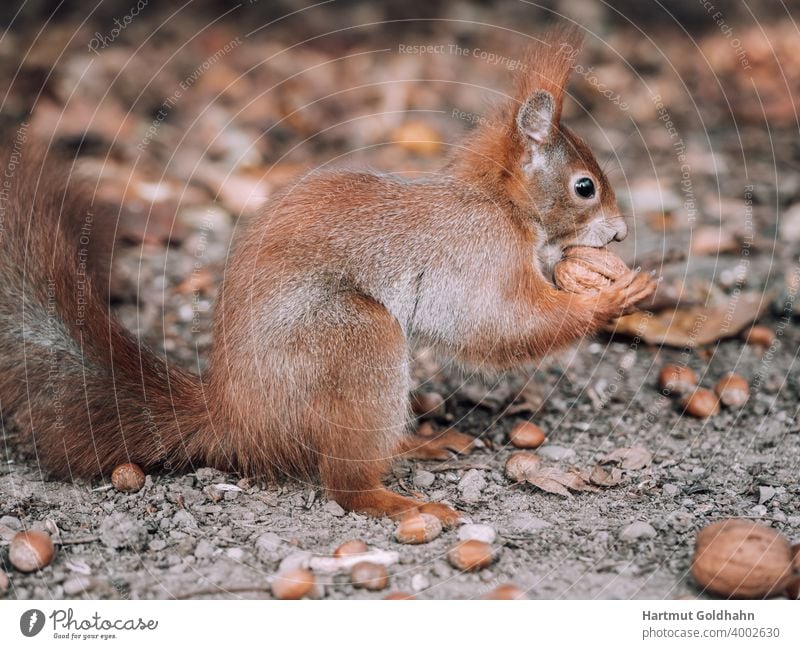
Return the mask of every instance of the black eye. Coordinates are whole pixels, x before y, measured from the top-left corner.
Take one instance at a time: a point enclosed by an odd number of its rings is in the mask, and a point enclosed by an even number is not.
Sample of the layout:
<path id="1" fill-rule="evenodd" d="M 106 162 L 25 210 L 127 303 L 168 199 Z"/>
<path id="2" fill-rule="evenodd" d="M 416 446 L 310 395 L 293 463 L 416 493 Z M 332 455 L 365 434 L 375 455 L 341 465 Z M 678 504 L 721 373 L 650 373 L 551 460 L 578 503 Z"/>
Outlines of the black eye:
<path id="1" fill-rule="evenodd" d="M 575 180 L 574 189 L 577 195 L 585 199 L 589 199 L 595 197 L 595 186 L 593 180 L 587 177 L 582 177 Z"/>

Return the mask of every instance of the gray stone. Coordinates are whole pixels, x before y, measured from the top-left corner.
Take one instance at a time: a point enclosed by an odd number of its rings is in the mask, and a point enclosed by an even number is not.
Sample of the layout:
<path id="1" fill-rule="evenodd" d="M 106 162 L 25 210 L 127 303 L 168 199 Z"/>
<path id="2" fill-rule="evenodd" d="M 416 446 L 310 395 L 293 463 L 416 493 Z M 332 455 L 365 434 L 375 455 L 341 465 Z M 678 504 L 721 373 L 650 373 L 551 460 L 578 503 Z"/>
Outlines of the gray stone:
<path id="1" fill-rule="evenodd" d="M 663 485 L 662 489 L 665 495 L 669 497 L 673 497 L 677 495 L 680 491 L 677 485 L 670 483 L 668 483 Z"/>
<path id="2" fill-rule="evenodd" d="M 17 517 L 7 515 L 0 517 L 0 526 L 4 525 L 9 528 L 13 530 L 18 531 L 22 528 L 21 522 Z"/>
<path id="3" fill-rule="evenodd" d="M 648 523 L 641 521 L 636 521 L 621 529 L 619 533 L 619 538 L 624 541 L 633 541 L 643 539 L 647 539 L 656 537 L 657 533 L 655 529 Z"/>
<path id="4" fill-rule="evenodd" d="M 202 559 L 210 557 L 213 555 L 215 548 L 210 542 L 205 539 L 200 539 L 197 544 L 194 551 L 194 556 L 199 559 Z"/>
<path id="5" fill-rule="evenodd" d="M 94 585 L 94 581 L 91 577 L 83 576 L 77 576 L 67 579 L 63 584 L 64 595 L 73 596 L 79 595 L 92 589 Z"/>
<path id="6" fill-rule="evenodd" d="M 481 471 L 475 469 L 471 469 L 462 477 L 458 484 L 458 488 L 461 493 L 462 499 L 467 502 L 475 502 L 480 499 L 482 490 L 486 487 L 487 483 Z"/>
<path id="7" fill-rule="evenodd" d="M 491 544 L 496 538 L 496 532 L 491 526 L 483 524 L 468 524 L 459 527 L 457 535 L 460 540 L 476 540 Z"/>
<path id="8" fill-rule="evenodd" d="M 566 447 L 555 445 L 548 445 L 541 447 L 537 450 L 537 454 L 543 458 L 555 461 L 570 461 L 576 459 L 576 454 L 574 450 Z"/>
<path id="9" fill-rule="evenodd" d="M 330 500 L 323 506 L 323 510 L 335 517 L 341 517 L 345 516 L 346 512 L 335 500 Z"/>
<path id="10" fill-rule="evenodd" d="M 540 531 L 552 527 L 551 523 L 543 519 L 537 517 L 532 514 L 524 512 L 515 514 L 507 521 L 506 526 L 509 532 L 517 534 L 522 533 L 531 533 Z"/>
<path id="11" fill-rule="evenodd" d="M 425 488 L 431 487 L 435 481 L 436 477 L 434 473 L 427 471 L 423 470 L 419 470 L 415 472 L 413 480 L 413 484 L 418 487 Z"/>
<path id="12" fill-rule="evenodd" d="M 148 536 L 145 526 L 130 515 L 120 512 L 116 512 L 105 518 L 100 526 L 100 537 L 103 544 L 112 549 L 127 548 L 138 550 L 143 549 L 146 544 Z"/>

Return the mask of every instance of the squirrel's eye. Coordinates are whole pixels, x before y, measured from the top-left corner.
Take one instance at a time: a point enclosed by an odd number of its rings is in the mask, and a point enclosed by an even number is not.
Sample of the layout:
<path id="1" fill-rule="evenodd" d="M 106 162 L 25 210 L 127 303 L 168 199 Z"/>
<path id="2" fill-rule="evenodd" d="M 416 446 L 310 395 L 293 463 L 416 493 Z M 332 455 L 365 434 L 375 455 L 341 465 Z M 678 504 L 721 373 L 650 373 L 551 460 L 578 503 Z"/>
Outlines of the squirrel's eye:
<path id="1" fill-rule="evenodd" d="M 575 181 L 574 188 L 576 194 L 582 198 L 587 199 L 593 198 L 595 195 L 595 186 L 593 180 L 587 177 L 580 177 Z"/>

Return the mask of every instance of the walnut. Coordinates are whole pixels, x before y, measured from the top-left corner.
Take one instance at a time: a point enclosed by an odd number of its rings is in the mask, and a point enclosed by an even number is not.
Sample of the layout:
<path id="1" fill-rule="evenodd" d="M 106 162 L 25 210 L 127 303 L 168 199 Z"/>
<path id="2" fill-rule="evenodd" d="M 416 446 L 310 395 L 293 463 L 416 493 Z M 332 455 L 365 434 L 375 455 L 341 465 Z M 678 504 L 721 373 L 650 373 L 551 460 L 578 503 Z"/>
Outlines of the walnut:
<path id="1" fill-rule="evenodd" d="M 615 281 L 631 272 L 621 259 L 606 249 L 601 249 L 582 246 L 575 246 L 565 249 L 561 260 L 554 267 L 554 280 L 557 286 L 563 290 L 574 293 L 593 293 L 609 286 Z"/>
<path id="2" fill-rule="evenodd" d="M 726 597 L 760 598 L 776 594 L 785 588 L 792 575 L 792 553 L 788 540 L 773 529 L 750 520 L 728 519 L 711 524 L 701 530 L 697 537 L 692 572 L 697 583 L 705 589 Z"/>

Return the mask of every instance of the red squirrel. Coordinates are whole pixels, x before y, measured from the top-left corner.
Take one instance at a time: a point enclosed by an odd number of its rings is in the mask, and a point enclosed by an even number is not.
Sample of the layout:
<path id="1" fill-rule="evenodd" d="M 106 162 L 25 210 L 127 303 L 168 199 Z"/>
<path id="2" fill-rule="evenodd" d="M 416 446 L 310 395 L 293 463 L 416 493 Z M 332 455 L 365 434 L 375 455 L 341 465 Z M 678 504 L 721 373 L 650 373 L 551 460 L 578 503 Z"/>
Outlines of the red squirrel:
<path id="1" fill-rule="evenodd" d="M 274 479 L 286 476 L 320 482 L 329 496 L 347 509 L 395 517 L 422 510 L 454 525 L 460 515 L 448 505 L 422 502 L 386 490 L 381 479 L 396 456 L 439 457 L 445 449 L 468 451 L 474 438 L 451 431 L 428 440 L 409 433 L 409 342 L 418 339 L 462 363 L 500 370 L 519 366 L 592 332 L 652 293 L 652 278 L 637 272 L 591 295 L 559 291 L 550 280 L 548 266 L 567 245 L 603 246 L 627 234 L 609 182 L 585 142 L 560 122 L 565 85 L 580 38 L 575 30 L 551 31 L 529 54 L 513 96 L 459 146 L 440 175 L 414 180 L 367 172 L 327 171 L 309 174 L 271 199 L 260 214 L 244 225 L 226 269 L 214 318 L 214 347 L 203 377 L 173 366 L 145 347 L 111 316 L 101 285 L 86 262 L 85 245 L 93 232 L 92 201 L 58 165 L 23 149 L 2 199 L 0 274 L 0 407 L 30 439 L 39 464 L 51 474 L 68 478 L 107 475 L 119 464 L 132 461 L 146 469 L 206 466 Z"/>

